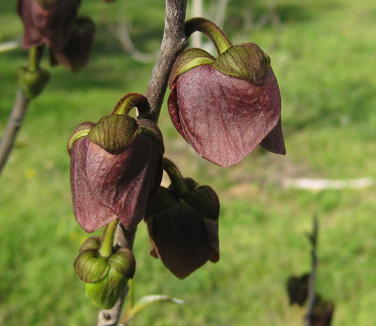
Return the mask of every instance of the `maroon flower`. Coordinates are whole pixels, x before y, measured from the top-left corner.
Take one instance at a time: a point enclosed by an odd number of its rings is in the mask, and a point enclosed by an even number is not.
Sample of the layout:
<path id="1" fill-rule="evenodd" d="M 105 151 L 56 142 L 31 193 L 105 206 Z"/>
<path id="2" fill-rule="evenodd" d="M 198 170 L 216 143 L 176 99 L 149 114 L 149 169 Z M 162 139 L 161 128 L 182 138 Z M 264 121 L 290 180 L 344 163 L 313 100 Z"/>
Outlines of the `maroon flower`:
<path id="1" fill-rule="evenodd" d="M 94 39 L 95 29 L 95 25 L 91 19 L 86 17 L 82 17 L 77 19 L 74 28 L 68 41 L 64 48 L 58 51 L 52 51 L 52 63 L 59 63 L 68 68 L 74 71 L 78 71 L 80 69 L 88 63 Z"/>
<path id="2" fill-rule="evenodd" d="M 76 18 L 77 13 L 80 6 L 80 0 L 18 0 L 18 12 L 24 24 L 24 37 L 23 41 L 24 47 L 28 48 L 39 45 L 45 44 L 54 49 L 59 50 L 63 49 L 70 37 Z"/>
<path id="3" fill-rule="evenodd" d="M 200 156 L 221 166 L 227 167 L 238 163 L 260 144 L 272 152 L 284 154 L 285 150 L 280 119 L 281 103 L 280 91 L 274 74 L 270 66 L 270 59 L 256 44 L 250 43 L 233 46 L 226 40 L 228 44 L 220 53 L 219 57 L 215 58 L 205 51 L 198 49 L 189 49 L 182 53 L 175 62 L 169 82 L 171 92 L 168 102 L 169 112 L 173 123 L 179 132 Z M 209 24 L 205 19 L 195 19 L 200 24 Z"/>
<path id="4" fill-rule="evenodd" d="M 136 120 L 125 115 L 114 114 L 103 118 L 96 124 L 90 123 L 82 123 L 75 131 L 73 137 L 80 138 L 73 143 L 70 150 L 71 162 L 71 185 L 74 210 L 76 218 L 81 227 L 90 232 L 94 231 L 115 219 L 119 219 L 126 228 L 131 229 L 135 227 L 145 215 L 146 206 L 149 199 L 157 190 L 161 180 L 163 163 L 162 162 L 163 148 L 161 135 L 155 123 L 148 120 Z M 82 134 L 88 134 L 82 138 L 78 137 Z"/>
<path id="5" fill-rule="evenodd" d="M 211 187 L 207 186 L 198 186 L 196 182 L 188 178 L 180 179 L 180 187 L 175 187 L 172 182 L 169 188 L 160 187 L 156 195 L 152 198 L 147 211 L 147 222 L 149 233 L 153 246 L 151 253 L 154 257 L 159 257 L 167 268 L 176 276 L 183 279 L 208 261 L 217 262 L 219 258 L 218 224 L 219 208 L 219 201 L 217 195 Z"/>

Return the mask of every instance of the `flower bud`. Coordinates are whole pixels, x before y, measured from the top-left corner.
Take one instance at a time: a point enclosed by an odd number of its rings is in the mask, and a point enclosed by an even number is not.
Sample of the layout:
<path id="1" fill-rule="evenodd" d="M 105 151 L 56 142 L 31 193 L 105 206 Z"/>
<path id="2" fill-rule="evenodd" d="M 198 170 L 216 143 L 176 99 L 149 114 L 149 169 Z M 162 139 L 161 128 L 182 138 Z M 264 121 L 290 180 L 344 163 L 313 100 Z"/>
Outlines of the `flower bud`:
<path id="1" fill-rule="evenodd" d="M 50 78 L 50 75 L 48 71 L 43 69 L 31 70 L 26 67 L 21 67 L 18 71 L 18 78 L 19 84 L 23 92 L 27 98 L 32 99 L 38 96 L 43 90 Z"/>
<path id="2" fill-rule="evenodd" d="M 126 290 L 127 286 L 127 281 L 134 276 L 135 268 L 135 260 L 131 251 L 125 248 L 120 248 L 108 257 L 101 257 L 100 250 L 101 241 L 97 237 L 92 237 L 85 241 L 81 248 L 80 253 L 74 264 L 75 270 L 77 275 L 85 284 L 86 293 L 97 306 L 104 309 L 110 309 L 123 294 Z"/>
<path id="3" fill-rule="evenodd" d="M 178 131 L 195 150 L 202 157 L 221 166 L 228 167 L 238 163 L 260 144 L 269 150 L 279 154 L 284 154 L 285 150 L 280 118 L 281 104 L 280 92 L 274 73 L 270 66 L 270 59 L 256 44 L 250 43 L 232 46 L 221 30 L 212 23 L 203 19 L 192 19 L 197 26 L 195 30 L 209 29 L 209 35 L 215 41 L 220 53 L 216 59 L 202 49 L 188 49 L 178 57 L 173 67 L 169 83 L 171 90 L 168 102 L 168 108 L 173 123 Z"/>
<path id="4" fill-rule="evenodd" d="M 64 48 L 68 41 L 73 28 L 81 1 L 79 0 L 18 0 L 18 13 L 22 20 L 24 25 L 24 34 L 23 45 L 27 48 L 38 45 L 45 44 L 56 50 L 60 50 Z"/>
<path id="5" fill-rule="evenodd" d="M 79 70 L 88 63 L 93 43 L 94 42 L 95 26 L 94 22 L 90 18 L 84 17 L 77 19 L 69 39 L 67 43 L 64 48 L 58 51 L 52 51 L 52 63 L 58 63 L 74 71 L 78 71 Z"/>
<path id="6" fill-rule="evenodd" d="M 114 220 L 118 219 L 127 229 L 133 229 L 144 217 L 148 200 L 157 190 L 161 180 L 163 168 L 162 157 L 164 150 L 162 136 L 156 124 L 152 121 L 141 119 L 135 119 L 125 114 L 114 114 L 105 117 L 85 131 L 82 138 L 76 139 L 75 135 L 82 133 L 80 125 L 75 131 L 72 137 L 75 141 L 69 141 L 71 161 L 71 184 L 74 210 L 77 221 L 87 232 L 92 232 Z"/>
<path id="7" fill-rule="evenodd" d="M 146 220 L 148 227 L 149 235 L 153 243 L 153 247 L 151 253 L 154 257 L 159 257 L 167 268 L 176 276 L 183 279 L 208 261 L 217 262 L 219 258 L 218 222 L 219 210 L 219 201 L 217 195 L 211 187 L 207 186 L 200 186 L 190 178 L 186 178 L 181 180 L 186 191 L 182 193 L 173 183 L 168 188 L 160 187 L 156 194 L 149 203 Z"/>

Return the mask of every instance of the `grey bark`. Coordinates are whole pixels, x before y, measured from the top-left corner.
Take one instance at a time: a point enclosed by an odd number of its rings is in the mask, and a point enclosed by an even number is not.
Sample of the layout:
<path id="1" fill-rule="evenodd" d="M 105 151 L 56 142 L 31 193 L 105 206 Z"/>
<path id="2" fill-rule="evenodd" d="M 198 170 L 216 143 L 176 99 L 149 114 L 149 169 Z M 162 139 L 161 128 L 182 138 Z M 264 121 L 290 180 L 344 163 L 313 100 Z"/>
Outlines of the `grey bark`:
<path id="1" fill-rule="evenodd" d="M 6 164 L 12 150 L 19 130 L 22 125 L 30 100 L 25 96 L 21 90 L 18 90 L 16 96 L 15 102 L 10 116 L 7 124 L 4 131 L 0 144 L 0 174 Z"/>

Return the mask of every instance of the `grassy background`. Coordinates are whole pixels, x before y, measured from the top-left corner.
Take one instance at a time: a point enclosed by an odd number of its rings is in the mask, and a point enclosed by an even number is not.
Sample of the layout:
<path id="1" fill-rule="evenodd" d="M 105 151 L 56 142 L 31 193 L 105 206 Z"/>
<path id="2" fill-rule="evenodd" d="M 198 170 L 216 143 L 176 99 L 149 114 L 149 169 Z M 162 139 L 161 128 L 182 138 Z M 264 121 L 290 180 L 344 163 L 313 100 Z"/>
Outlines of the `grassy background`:
<path id="1" fill-rule="evenodd" d="M 303 311 L 288 305 L 283 283 L 289 275 L 305 272 L 309 267 L 309 245 L 304 235 L 310 228 L 312 214 L 318 214 L 321 223 L 318 289 L 326 297 L 336 302 L 336 310 L 333 324 L 337 326 L 376 325 L 376 260 L 375 187 L 359 190 L 329 190 L 314 192 L 282 188 L 282 178 L 308 177 L 341 178 L 375 177 L 376 95 L 375 55 L 376 51 L 376 3 L 372 0 L 319 0 L 315 1 L 287 0 L 276 1 L 281 26 L 267 24 L 256 29 L 243 24 L 247 13 L 257 20 L 265 14 L 266 9 L 259 1 L 233 0 L 229 6 L 225 27 L 234 42 L 254 41 L 269 53 L 281 88 L 283 100 L 283 118 L 288 154 L 284 158 L 258 150 L 238 166 L 227 170 L 214 166 L 199 158 L 176 133 L 164 109 L 161 124 L 166 140 L 166 151 L 182 168 L 184 174 L 192 176 L 202 183 L 211 184 L 219 193 L 222 205 L 220 221 L 221 259 L 218 264 L 208 264 L 184 281 L 177 280 L 156 260 L 148 256 L 149 245 L 144 224 L 140 226 L 135 248 L 137 260 L 136 289 L 138 296 L 154 293 L 168 294 L 184 299 L 185 306 L 160 305 L 152 308 L 134 321 L 132 325 L 178 326 L 229 325 L 301 325 Z M 44 94 L 32 103 L 9 162 L 0 180 L 0 325 L 91 325 L 95 323 L 97 309 L 85 298 L 81 284 L 74 275 L 72 263 L 86 234 L 76 225 L 72 212 L 69 185 L 69 159 L 65 149 L 65 143 L 72 130 L 79 122 L 87 120 L 95 121 L 112 110 L 115 103 L 127 91 L 145 92 L 152 65 L 135 62 L 122 50 L 117 41 L 108 31 L 109 24 L 126 14 L 133 23 L 132 33 L 139 48 L 148 53 L 158 48 L 163 26 L 163 7 L 160 0 L 119 1 L 108 6 L 98 1 L 85 1 L 81 11 L 96 19 L 98 30 L 94 53 L 90 65 L 75 75 L 59 67 L 52 70 L 52 79 Z M 20 49 L 0 55 L 0 129 L 4 127 L 14 98 L 17 68 L 25 62 L 26 52 Z M 0 41 L 11 40 L 21 35 L 22 27 L 15 13 L 16 0 L 0 2 Z"/>

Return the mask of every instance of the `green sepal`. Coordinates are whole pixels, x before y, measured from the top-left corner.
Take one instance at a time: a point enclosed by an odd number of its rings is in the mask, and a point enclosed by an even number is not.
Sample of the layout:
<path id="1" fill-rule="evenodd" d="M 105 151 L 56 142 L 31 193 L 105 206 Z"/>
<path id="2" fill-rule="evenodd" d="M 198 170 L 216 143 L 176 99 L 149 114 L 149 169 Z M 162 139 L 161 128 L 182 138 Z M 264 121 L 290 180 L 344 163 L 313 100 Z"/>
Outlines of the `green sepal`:
<path id="1" fill-rule="evenodd" d="M 109 258 L 110 262 L 111 268 L 113 268 L 118 272 L 129 278 L 133 278 L 135 271 L 135 259 L 133 254 L 129 249 L 125 248 L 120 248 L 118 251 Z"/>
<path id="2" fill-rule="evenodd" d="M 173 66 L 168 83 L 170 88 L 172 88 L 173 84 L 178 76 L 198 66 L 206 64 L 212 64 L 215 60 L 215 58 L 205 51 L 201 49 L 196 48 L 188 49 L 178 56 Z"/>
<path id="3" fill-rule="evenodd" d="M 77 275 L 83 282 L 88 283 L 92 283 L 101 281 L 108 273 L 110 269 L 109 259 L 104 257 L 100 256 L 97 250 L 86 250 L 81 252 L 74 262 L 75 271 Z"/>
<path id="4" fill-rule="evenodd" d="M 83 242 L 80 249 L 80 253 L 87 250 L 99 250 L 101 243 L 100 237 L 94 236 L 92 237 L 90 237 Z"/>
<path id="5" fill-rule="evenodd" d="M 237 45 L 230 48 L 216 59 L 212 66 L 217 70 L 226 75 L 248 80 L 258 84 L 263 82 L 270 65 L 270 57 L 264 53 L 258 45 L 251 43 L 247 44 Z"/>
<path id="6" fill-rule="evenodd" d="M 133 140 L 137 129 L 137 124 L 135 120 L 131 117 L 123 115 L 109 115 L 102 118 L 90 131 L 88 135 L 89 139 L 107 151 L 113 154 L 117 154 L 124 150 L 126 146 L 130 144 Z"/>
<path id="7" fill-rule="evenodd" d="M 154 138 L 155 139 L 160 143 L 162 148 L 162 152 L 164 152 L 164 145 L 162 133 L 157 125 L 158 124 L 153 121 L 148 119 L 137 119 L 138 128 L 137 130 L 137 134 L 141 134 L 143 133 Z"/>
<path id="8" fill-rule="evenodd" d="M 87 136 L 90 131 L 90 130 L 95 124 L 91 122 L 83 122 L 75 128 L 75 129 L 70 137 L 67 142 L 67 150 L 69 154 L 74 145 L 76 141 L 82 138 Z"/>
<path id="9" fill-rule="evenodd" d="M 127 289 L 127 285 L 128 277 L 119 272 L 114 268 L 110 268 L 110 270 L 104 279 L 98 282 L 94 283 L 85 283 L 85 290 L 86 294 L 93 302 L 97 306 L 102 309 L 108 309 L 112 308 L 120 297 L 124 295 Z"/>
<path id="10" fill-rule="evenodd" d="M 18 71 L 18 79 L 20 87 L 25 95 L 28 99 L 32 99 L 38 96 L 43 90 L 50 78 L 50 75 L 48 71 L 43 69 L 31 70 L 26 67 L 21 67 Z"/>

